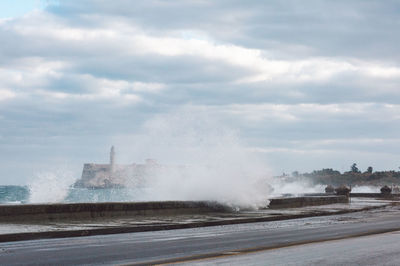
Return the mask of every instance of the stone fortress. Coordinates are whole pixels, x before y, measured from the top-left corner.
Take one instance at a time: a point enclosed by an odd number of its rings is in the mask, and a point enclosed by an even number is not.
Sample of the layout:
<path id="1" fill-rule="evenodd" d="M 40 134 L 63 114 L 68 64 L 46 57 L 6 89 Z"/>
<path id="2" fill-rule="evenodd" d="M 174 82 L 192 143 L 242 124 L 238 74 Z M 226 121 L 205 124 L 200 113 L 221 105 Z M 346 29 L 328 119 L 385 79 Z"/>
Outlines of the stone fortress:
<path id="1" fill-rule="evenodd" d="M 75 183 L 74 187 L 87 188 L 119 188 L 128 186 L 133 187 L 140 187 L 144 186 L 146 177 L 151 171 L 159 167 L 159 165 L 153 160 L 147 159 L 144 164 L 138 164 L 134 163 L 130 164 L 115 164 L 115 150 L 112 145 L 110 153 L 110 160 L 109 164 L 104 164 L 86 163 L 84 164 L 81 178 Z"/>

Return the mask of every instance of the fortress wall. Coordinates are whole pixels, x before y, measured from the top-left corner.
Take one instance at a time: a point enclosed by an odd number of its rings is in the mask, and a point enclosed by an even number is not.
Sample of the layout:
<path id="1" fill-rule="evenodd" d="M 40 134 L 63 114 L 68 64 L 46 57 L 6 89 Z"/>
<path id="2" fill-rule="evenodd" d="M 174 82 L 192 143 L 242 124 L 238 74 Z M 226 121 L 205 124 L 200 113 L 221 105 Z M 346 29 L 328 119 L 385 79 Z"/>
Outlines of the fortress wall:
<path id="1" fill-rule="evenodd" d="M 330 204 L 345 203 L 349 203 L 349 198 L 345 196 L 306 196 L 304 197 L 282 198 L 271 199 L 270 201 L 269 208 L 273 209 L 288 208 L 295 208 L 309 206 L 326 205 Z"/>
<path id="2" fill-rule="evenodd" d="M 146 176 L 146 172 L 153 170 L 162 166 L 157 164 L 155 160 L 147 159 L 144 164 L 117 164 L 115 160 L 115 150 L 112 145 L 110 153 L 110 160 L 108 164 L 86 163 L 84 164 L 81 177 L 74 185 L 75 187 L 92 188 L 123 187 L 127 185 L 127 182 L 133 182 L 142 185 Z"/>
<path id="3" fill-rule="evenodd" d="M 99 203 L 83 203 L 61 204 L 35 204 L 13 205 L 0 205 L 0 222 L 23 222 L 25 223 L 41 221 L 62 220 L 77 220 L 92 219 L 112 217 L 131 217 L 139 215 L 171 215 L 192 214 L 227 211 L 227 208 L 219 204 L 212 202 L 190 201 L 168 201 L 166 202 L 146 202 L 124 203 L 113 202 Z"/>

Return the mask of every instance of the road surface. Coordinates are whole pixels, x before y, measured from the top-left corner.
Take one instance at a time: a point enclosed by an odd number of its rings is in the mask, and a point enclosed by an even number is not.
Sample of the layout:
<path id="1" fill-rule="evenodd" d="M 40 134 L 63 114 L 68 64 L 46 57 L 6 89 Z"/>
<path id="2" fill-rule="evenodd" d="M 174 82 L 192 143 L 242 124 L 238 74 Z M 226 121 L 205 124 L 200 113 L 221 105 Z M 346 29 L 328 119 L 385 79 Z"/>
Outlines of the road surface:
<path id="1" fill-rule="evenodd" d="M 210 265 L 228 265 L 232 266 L 236 265 L 240 266 L 245 265 L 261 266 L 272 265 L 319 265 L 361 265 L 365 266 L 369 265 L 373 266 L 380 265 L 391 265 L 395 266 L 399 265 L 399 253 L 400 231 L 397 231 L 388 233 L 337 240 L 292 246 L 288 247 L 255 252 L 235 254 L 228 256 L 220 256 L 215 258 L 187 261 L 181 263 L 177 263 L 177 265 L 205 266 Z"/>
<path id="2" fill-rule="evenodd" d="M 281 221 L 221 226 L 163 231 L 98 236 L 74 238 L 53 239 L 0 243 L 0 265 L 51 265 L 142 264 L 175 262 L 198 263 L 198 259 L 211 258 L 221 258 L 221 256 L 228 256 L 234 260 L 243 256 L 234 254 L 246 254 L 250 263 L 244 264 L 257 264 L 258 254 L 268 254 L 265 250 L 280 247 L 282 251 L 291 249 L 287 256 L 295 258 L 296 252 L 292 252 L 295 245 L 305 247 L 305 243 L 375 234 L 400 230 L 400 212 L 396 206 L 385 210 L 363 212 L 348 214 Z M 265 265 L 265 257 L 260 261 Z M 399 252 L 400 248 L 392 247 Z M 298 265 L 302 262 L 297 259 Z"/>

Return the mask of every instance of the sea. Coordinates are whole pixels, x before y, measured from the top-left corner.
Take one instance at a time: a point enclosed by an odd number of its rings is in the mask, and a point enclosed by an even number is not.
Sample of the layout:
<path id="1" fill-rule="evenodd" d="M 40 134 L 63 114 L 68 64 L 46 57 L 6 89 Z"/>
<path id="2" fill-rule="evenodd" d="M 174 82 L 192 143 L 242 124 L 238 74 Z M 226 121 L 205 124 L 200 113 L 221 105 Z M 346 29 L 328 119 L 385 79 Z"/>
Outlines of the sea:
<path id="1" fill-rule="evenodd" d="M 66 195 L 61 198 L 59 196 L 56 201 L 49 197 L 45 196 L 52 192 L 48 191 L 43 191 L 44 197 L 38 197 L 38 195 L 33 195 L 33 193 L 38 193 L 33 191 L 27 186 L 3 185 L 0 188 L 0 204 L 19 204 L 42 203 L 68 203 L 91 202 L 117 202 L 140 201 L 146 200 L 146 191 L 139 189 L 117 188 L 92 189 L 90 188 L 79 188 L 69 187 L 66 191 L 62 192 Z"/>

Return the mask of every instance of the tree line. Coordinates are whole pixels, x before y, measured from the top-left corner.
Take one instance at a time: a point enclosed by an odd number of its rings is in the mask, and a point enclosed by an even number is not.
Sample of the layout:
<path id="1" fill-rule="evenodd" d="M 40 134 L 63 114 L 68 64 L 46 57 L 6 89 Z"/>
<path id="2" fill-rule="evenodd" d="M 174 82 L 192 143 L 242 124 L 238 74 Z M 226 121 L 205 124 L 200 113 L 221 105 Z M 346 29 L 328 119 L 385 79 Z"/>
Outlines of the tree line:
<path id="1" fill-rule="evenodd" d="M 332 185 L 376 185 L 386 185 L 393 184 L 400 185 L 400 171 L 396 171 L 392 170 L 388 171 L 374 171 L 372 166 L 367 167 L 367 169 L 363 172 L 359 169 L 356 163 L 353 163 L 350 167 L 349 171 L 341 173 L 340 171 L 330 168 L 326 168 L 319 170 L 315 170 L 310 173 L 300 173 L 297 171 L 292 172 L 292 177 L 295 178 L 305 179 L 315 184 Z"/>

